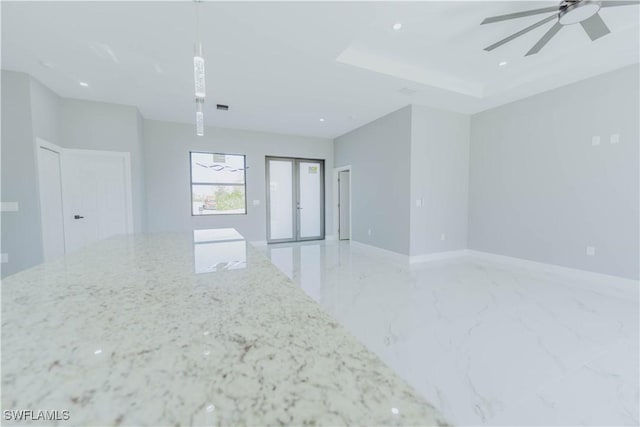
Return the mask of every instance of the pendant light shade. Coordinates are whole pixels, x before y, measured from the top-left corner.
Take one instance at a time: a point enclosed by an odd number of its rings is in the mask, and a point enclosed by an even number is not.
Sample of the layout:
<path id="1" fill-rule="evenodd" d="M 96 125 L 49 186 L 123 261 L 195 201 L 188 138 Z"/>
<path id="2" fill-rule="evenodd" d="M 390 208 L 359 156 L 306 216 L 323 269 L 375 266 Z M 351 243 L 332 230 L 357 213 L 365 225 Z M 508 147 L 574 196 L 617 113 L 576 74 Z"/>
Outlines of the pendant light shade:
<path id="1" fill-rule="evenodd" d="M 204 98 L 196 98 L 196 136 L 204 136 L 204 119 L 203 110 Z"/>
<path id="2" fill-rule="evenodd" d="M 205 98 L 205 68 L 202 43 L 196 43 L 195 48 L 195 52 L 193 61 L 194 63 L 194 71 L 195 93 L 196 98 Z"/>

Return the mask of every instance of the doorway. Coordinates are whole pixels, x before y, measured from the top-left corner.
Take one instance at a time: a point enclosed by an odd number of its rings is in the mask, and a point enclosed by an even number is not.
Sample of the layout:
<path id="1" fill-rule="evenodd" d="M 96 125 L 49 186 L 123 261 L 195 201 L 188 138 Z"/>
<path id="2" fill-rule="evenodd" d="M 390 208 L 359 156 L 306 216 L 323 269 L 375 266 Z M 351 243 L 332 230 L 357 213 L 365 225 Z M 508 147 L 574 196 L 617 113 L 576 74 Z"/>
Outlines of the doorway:
<path id="1" fill-rule="evenodd" d="M 67 253 L 74 251 L 90 244 L 118 234 L 133 233 L 131 182 L 129 153 L 75 149 L 64 151 L 62 175 L 65 228 L 65 249 Z"/>
<path id="2" fill-rule="evenodd" d="M 351 188 L 351 174 L 350 170 L 343 170 L 338 172 L 338 214 L 339 218 L 338 225 L 338 236 L 339 240 L 350 240 L 351 236 L 351 198 L 350 194 Z"/>
<path id="3" fill-rule="evenodd" d="M 333 210 L 334 226 L 333 230 L 336 234 L 338 240 L 352 240 L 352 212 L 353 208 L 352 201 L 352 185 L 353 173 L 351 165 L 347 165 L 333 169 L 333 192 L 337 195 L 336 202 L 333 206 Z"/>
<path id="4" fill-rule="evenodd" d="M 121 152 L 69 149 L 65 149 L 38 138 L 38 164 L 39 188 L 44 260 L 49 261 L 81 248 L 87 245 L 114 235 L 132 233 L 133 226 L 131 182 L 131 171 L 129 153 Z"/>
<path id="5" fill-rule="evenodd" d="M 324 215 L 325 209 L 324 160 L 277 157 L 266 157 L 267 209 L 267 242 L 272 243 L 311 240 L 320 240 L 325 238 L 325 224 Z"/>

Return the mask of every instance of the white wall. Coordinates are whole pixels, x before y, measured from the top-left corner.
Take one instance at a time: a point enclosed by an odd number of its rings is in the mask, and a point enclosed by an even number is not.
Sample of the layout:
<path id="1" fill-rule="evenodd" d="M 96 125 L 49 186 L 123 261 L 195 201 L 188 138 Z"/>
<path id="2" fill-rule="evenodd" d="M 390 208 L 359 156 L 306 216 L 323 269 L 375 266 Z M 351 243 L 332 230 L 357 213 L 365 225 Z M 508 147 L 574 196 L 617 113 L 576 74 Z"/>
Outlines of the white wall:
<path id="1" fill-rule="evenodd" d="M 43 84 L 29 76 L 30 84 L 31 109 L 33 133 L 34 138 L 41 138 L 55 144 L 60 144 L 60 128 L 59 124 L 60 118 L 59 114 L 60 106 L 60 97 Z"/>
<path id="2" fill-rule="evenodd" d="M 335 139 L 336 166 L 352 165 L 352 233 L 354 240 L 402 254 L 414 256 L 466 248 L 467 232 L 468 172 L 469 146 L 469 116 L 434 109 L 427 107 L 410 105 Z M 422 200 L 422 206 L 415 205 L 417 200 Z M 368 229 L 372 229 L 372 235 L 368 236 Z M 440 240 L 443 232 L 446 240 Z"/>
<path id="3" fill-rule="evenodd" d="M 61 98 L 48 88 L 25 73 L 2 70 L 2 174 L 2 202 L 18 202 L 19 212 L 2 212 L 2 252 L 7 254 L 8 262 L 2 264 L 2 277 L 41 263 L 43 259 L 36 143 L 38 137 L 67 148 L 126 151 L 131 153 L 133 186 L 134 231 L 145 230 L 146 211 L 144 204 L 144 180 L 142 144 L 143 137 L 142 118 L 136 108 L 132 107 L 87 101 Z"/>
<path id="4" fill-rule="evenodd" d="M 2 278 L 43 261 L 36 159 L 31 113 L 31 80 L 28 75 L 3 70 L 1 74 L 2 78 L 1 141 L 1 198 L 3 203 L 18 203 L 18 212 L 1 212 L 1 252 L 7 256 L 8 262 L 0 265 Z"/>
<path id="5" fill-rule="evenodd" d="M 39 191 L 37 168 L 37 153 L 35 142 L 38 137 L 55 143 L 59 142 L 58 114 L 60 98 L 40 82 L 23 73 L 2 70 L 2 202 L 17 202 L 19 211 L 15 212 L 2 212 L 2 252 L 7 254 L 8 262 L 1 265 L 2 277 L 43 262 Z"/>
<path id="6" fill-rule="evenodd" d="M 463 249 L 467 248 L 468 186 L 470 128 L 470 116 L 426 107 L 413 105 L 412 110 L 411 162 L 410 239 L 412 256 Z M 422 200 L 422 208 L 416 205 L 417 200 Z"/>
<path id="7" fill-rule="evenodd" d="M 470 185 L 469 247 L 473 249 L 635 279 L 639 276 L 639 143 L 640 109 L 639 65 L 634 65 L 477 114 L 472 117 Z M 620 134 L 620 143 L 613 145 L 609 143 L 611 134 Z M 586 246 L 595 246 L 595 256 L 586 256 Z M 596 135 L 601 137 L 601 144 L 593 147 L 591 138 Z"/>
<path id="8" fill-rule="evenodd" d="M 128 106 L 74 99 L 61 98 L 60 106 L 60 145 L 66 148 L 115 151 L 129 152 L 131 156 L 134 232 L 140 232 L 145 230 L 146 212 L 145 206 L 144 183 L 143 135 L 142 120 L 137 108 Z"/>
<path id="9" fill-rule="evenodd" d="M 402 254 L 408 255 L 410 250 L 409 226 L 411 123 L 411 107 L 407 106 L 335 139 L 335 167 L 351 165 L 352 233 L 353 240 Z M 369 228 L 373 234 L 368 234 Z"/>
<path id="10" fill-rule="evenodd" d="M 197 137 L 193 125 L 144 120 L 144 137 L 146 197 L 148 230 L 152 232 L 214 227 L 234 227 L 250 241 L 266 241 L 266 204 L 265 159 L 268 155 L 325 159 L 325 186 L 326 194 L 325 213 L 327 234 L 333 229 L 331 212 L 332 200 L 331 172 L 333 168 L 333 145 L 331 140 L 325 139 L 207 127 L 203 137 Z M 230 154 L 245 154 L 247 163 L 247 215 L 192 216 L 190 193 L 190 151 L 216 152 Z M 253 206 L 252 200 L 260 200 L 259 206 Z"/>

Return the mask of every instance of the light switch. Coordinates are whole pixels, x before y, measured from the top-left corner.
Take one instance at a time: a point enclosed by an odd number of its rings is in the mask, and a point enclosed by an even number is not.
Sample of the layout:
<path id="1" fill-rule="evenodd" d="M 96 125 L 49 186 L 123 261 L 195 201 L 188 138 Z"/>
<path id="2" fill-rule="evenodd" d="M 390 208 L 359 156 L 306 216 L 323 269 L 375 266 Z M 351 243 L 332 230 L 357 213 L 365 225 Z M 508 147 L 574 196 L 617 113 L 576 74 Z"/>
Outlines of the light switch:
<path id="1" fill-rule="evenodd" d="M 20 209 L 19 208 L 18 202 L 2 202 L 0 211 L 3 212 L 16 212 Z"/>
<path id="2" fill-rule="evenodd" d="M 7 263 L 8 261 L 8 254 L 6 253 L 2 253 L 1 256 L 1 263 Z"/>
<path id="3" fill-rule="evenodd" d="M 595 247 L 591 246 L 587 246 L 586 249 L 586 255 L 591 256 L 595 256 Z"/>
<path id="4" fill-rule="evenodd" d="M 620 139 L 620 135 L 618 134 L 612 134 L 610 138 L 610 143 L 613 144 L 618 144 Z"/>
<path id="5" fill-rule="evenodd" d="M 260 200 L 253 200 L 252 203 L 253 206 L 259 206 L 260 204 Z"/>
<path id="6" fill-rule="evenodd" d="M 441 235 L 441 240 L 444 241 L 446 240 L 446 235 L 447 234 L 443 233 Z"/>
<path id="7" fill-rule="evenodd" d="M 600 136 L 593 136 L 592 139 L 592 146 L 596 146 L 600 145 Z"/>
<path id="8" fill-rule="evenodd" d="M 423 200 L 421 199 L 416 199 L 415 203 L 416 207 L 422 207 L 423 205 Z"/>

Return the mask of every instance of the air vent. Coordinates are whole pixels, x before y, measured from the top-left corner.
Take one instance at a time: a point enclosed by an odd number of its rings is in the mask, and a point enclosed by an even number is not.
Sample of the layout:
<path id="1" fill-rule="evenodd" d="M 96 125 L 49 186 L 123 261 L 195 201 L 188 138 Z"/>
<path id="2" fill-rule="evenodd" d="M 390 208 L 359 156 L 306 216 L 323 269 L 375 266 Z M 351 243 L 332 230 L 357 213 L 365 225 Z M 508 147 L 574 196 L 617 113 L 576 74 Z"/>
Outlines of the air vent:
<path id="1" fill-rule="evenodd" d="M 228 105 L 220 104 L 216 104 L 216 107 L 218 110 L 227 111 L 229 110 L 229 106 Z"/>
<path id="2" fill-rule="evenodd" d="M 417 90 L 412 89 L 407 87 L 404 87 L 400 89 L 399 88 L 398 92 L 404 95 L 409 96 L 413 95 L 417 93 Z"/>

